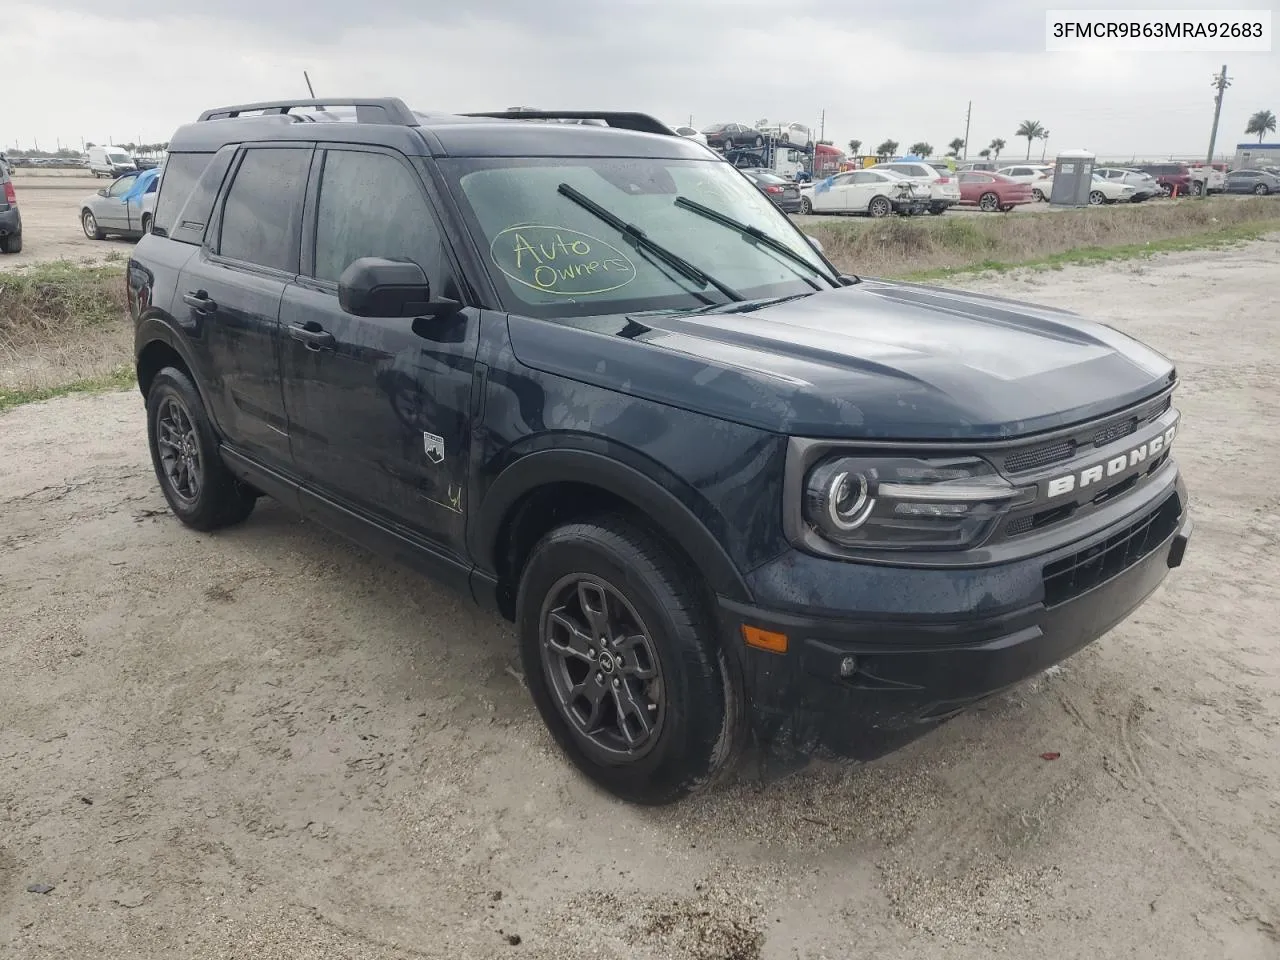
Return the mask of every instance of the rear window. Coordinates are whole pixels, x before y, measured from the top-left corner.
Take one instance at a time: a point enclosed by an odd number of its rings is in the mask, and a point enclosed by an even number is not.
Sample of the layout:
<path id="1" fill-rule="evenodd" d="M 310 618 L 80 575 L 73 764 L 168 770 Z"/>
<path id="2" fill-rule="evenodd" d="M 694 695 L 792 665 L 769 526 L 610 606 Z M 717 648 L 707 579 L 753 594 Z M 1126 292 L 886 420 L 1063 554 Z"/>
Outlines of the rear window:
<path id="1" fill-rule="evenodd" d="M 161 178 L 154 219 L 154 230 L 163 235 L 171 234 L 177 219 L 201 175 L 213 157 L 213 153 L 170 153 L 166 160 Z"/>

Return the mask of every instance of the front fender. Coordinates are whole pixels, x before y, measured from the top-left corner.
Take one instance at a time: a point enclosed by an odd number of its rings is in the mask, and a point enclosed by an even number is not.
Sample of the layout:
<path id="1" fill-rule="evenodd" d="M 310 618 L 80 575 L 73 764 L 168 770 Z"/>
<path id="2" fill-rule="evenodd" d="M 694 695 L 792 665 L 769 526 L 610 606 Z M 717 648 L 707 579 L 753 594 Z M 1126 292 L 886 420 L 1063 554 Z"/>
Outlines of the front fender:
<path id="1" fill-rule="evenodd" d="M 618 496 L 642 512 L 691 558 L 716 593 L 729 599 L 750 599 L 751 591 L 727 552 L 691 507 L 668 488 L 679 482 L 666 476 L 667 486 L 645 472 L 606 453 L 559 447 L 526 453 L 507 465 L 489 486 L 468 530 L 468 543 L 472 557 L 481 570 L 496 571 L 498 543 L 508 517 L 520 499 L 540 487 L 558 483 L 588 483 Z"/>

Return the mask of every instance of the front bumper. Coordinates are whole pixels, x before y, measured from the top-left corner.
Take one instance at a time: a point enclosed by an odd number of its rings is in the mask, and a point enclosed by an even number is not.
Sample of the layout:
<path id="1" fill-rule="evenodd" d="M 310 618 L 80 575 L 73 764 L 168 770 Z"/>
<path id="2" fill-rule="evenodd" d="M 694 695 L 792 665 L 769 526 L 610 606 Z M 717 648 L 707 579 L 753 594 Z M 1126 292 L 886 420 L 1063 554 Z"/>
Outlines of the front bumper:
<path id="1" fill-rule="evenodd" d="M 22 233 L 22 225 L 21 216 L 19 210 L 16 206 L 9 206 L 8 208 L 0 211 L 0 236 L 7 236 Z"/>
<path id="2" fill-rule="evenodd" d="M 955 572 L 941 569 L 899 571 L 903 592 L 900 615 L 880 613 L 873 619 L 818 617 L 779 612 L 723 600 L 719 606 L 723 636 L 740 651 L 741 674 L 753 736 L 772 758 L 788 763 L 816 756 L 871 760 L 898 749 L 974 704 L 1015 685 L 1074 654 L 1121 622 L 1161 584 L 1170 569 L 1181 564 L 1192 531 L 1182 481 L 1157 507 L 1087 539 L 1046 554 L 983 570 L 991 584 L 987 596 L 1006 593 L 1008 583 L 1018 583 L 1024 595 L 992 615 L 921 615 L 911 609 L 914 597 L 953 593 Z M 744 645 L 742 627 L 749 626 L 788 636 L 788 651 L 783 655 Z M 852 576 L 858 576 L 858 565 L 843 564 Z"/>

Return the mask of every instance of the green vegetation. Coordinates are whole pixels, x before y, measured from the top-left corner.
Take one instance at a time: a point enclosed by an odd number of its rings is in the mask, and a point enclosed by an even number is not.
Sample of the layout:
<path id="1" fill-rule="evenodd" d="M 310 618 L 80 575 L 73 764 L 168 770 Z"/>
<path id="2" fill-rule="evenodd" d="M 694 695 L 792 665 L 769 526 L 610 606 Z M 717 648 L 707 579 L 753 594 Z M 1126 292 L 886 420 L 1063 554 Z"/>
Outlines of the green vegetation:
<path id="1" fill-rule="evenodd" d="M 10 390 L 0 387 L 0 414 L 22 404 L 50 399 L 76 393 L 94 393 L 131 387 L 137 384 L 133 368 L 129 366 L 122 366 L 115 371 L 100 377 L 75 380 L 65 384 L 17 390 Z"/>

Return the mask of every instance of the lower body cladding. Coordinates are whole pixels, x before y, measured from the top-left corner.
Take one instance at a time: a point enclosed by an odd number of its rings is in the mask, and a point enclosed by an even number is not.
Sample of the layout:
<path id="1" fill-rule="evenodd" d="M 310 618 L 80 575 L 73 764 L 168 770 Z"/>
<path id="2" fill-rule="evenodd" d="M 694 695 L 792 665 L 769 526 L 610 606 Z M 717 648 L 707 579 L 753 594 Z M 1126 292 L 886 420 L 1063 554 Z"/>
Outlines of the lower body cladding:
<path id="1" fill-rule="evenodd" d="M 945 569 L 901 569 L 903 615 L 863 620 L 775 612 L 722 600 L 720 612 L 725 639 L 741 650 L 742 679 L 753 738 L 767 760 L 783 770 L 802 765 L 810 758 L 871 760 L 894 751 L 970 707 L 1064 660 L 1120 623 L 1158 587 L 1170 569 L 1180 565 L 1192 530 L 1182 480 L 1155 506 L 1100 534 L 1042 555 L 988 568 L 995 595 L 1008 595 L 995 582 L 1015 583 L 1027 594 L 994 614 L 944 618 L 914 616 L 910 598 L 947 592 L 940 579 L 956 575 Z M 743 638 L 754 631 L 772 639 L 773 651 L 746 645 Z M 846 564 L 852 577 L 858 576 L 858 565 Z"/>

